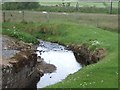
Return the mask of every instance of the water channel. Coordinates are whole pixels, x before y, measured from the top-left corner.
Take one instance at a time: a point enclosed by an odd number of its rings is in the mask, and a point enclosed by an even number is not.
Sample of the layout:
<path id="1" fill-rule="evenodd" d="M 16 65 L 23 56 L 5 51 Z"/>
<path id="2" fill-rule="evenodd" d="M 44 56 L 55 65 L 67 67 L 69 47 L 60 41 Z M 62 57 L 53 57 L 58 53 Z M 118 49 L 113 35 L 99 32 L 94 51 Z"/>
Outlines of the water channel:
<path id="1" fill-rule="evenodd" d="M 46 63 L 47 61 L 47 63 L 55 65 L 57 67 L 56 71 L 55 71 L 51 73 L 44 74 L 44 75 L 37 84 L 37 88 L 43 88 L 47 86 L 52 85 L 61 81 L 66 78 L 69 74 L 72 74 L 76 72 L 83 67 L 76 61 L 76 60 L 74 55 L 72 51 L 68 50 L 63 46 L 56 43 L 53 43 L 45 41 L 40 40 L 40 43 L 38 49 L 37 47 L 38 52 L 37 53 L 39 57 L 40 55 L 42 59 L 43 58 Z"/>

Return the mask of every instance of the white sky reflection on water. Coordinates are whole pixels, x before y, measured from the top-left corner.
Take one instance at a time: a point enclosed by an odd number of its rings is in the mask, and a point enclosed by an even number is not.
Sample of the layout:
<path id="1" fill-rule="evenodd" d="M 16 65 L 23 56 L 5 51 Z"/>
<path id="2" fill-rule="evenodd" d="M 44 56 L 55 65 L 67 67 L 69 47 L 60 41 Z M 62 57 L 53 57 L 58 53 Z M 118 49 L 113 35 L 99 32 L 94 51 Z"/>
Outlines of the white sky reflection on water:
<path id="1" fill-rule="evenodd" d="M 72 51 L 65 51 L 63 50 L 59 51 L 55 51 L 52 50 L 42 53 L 41 57 L 45 59 L 43 60 L 48 63 L 53 64 L 57 67 L 57 70 L 56 71 L 52 73 L 44 74 L 43 78 L 42 76 L 41 78 L 37 85 L 37 88 L 42 88 L 56 83 L 59 82 L 64 79 L 70 74 L 72 74 L 78 71 L 81 67 L 79 63 L 77 62 L 76 61 L 76 60 Z"/>

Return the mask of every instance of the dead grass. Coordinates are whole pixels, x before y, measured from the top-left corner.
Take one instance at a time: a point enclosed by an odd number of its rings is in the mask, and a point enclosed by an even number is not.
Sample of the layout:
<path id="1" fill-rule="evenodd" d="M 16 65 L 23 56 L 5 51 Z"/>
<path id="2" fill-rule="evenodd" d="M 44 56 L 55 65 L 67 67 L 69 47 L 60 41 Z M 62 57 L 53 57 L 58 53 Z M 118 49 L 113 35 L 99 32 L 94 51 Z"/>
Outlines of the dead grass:
<path id="1" fill-rule="evenodd" d="M 51 12 L 45 13 L 33 11 L 25 11 L 24 16 L 24 18 L 22 13 L 19 12 L 21 11 L 5 11 L 5 21 L 10 22 L 22 22 L 24 20 L 26 22 L 36 22 L 45 23 L 50 21 L 51 22 L 57 22 L 61 21 L 65 22 L 65 21 L 69 22 L 67 21 L 72 22 L 76 22 L 80 24 L 94 25 L 95 26 L 106 30 L 115 31 L 117 32 L 118 30 L 118 15 L 116 14 L 114 15 L 113 13 L 112 15 L 108 14 L 100 14 L 84 13 L 55 13 Z"/>

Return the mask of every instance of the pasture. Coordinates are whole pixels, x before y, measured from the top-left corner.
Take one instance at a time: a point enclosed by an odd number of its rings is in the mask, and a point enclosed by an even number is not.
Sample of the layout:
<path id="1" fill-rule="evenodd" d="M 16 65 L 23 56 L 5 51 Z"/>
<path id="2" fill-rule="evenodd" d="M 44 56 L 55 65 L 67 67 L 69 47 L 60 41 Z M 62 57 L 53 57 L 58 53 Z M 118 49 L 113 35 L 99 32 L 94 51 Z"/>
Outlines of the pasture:
<path id="1" fill-rule="evenodd" d="M 81 7 L 93 7 L 91 6 L 97 7 L 101 7 L 105 8 L 106 7 L 110 7 L 111 3 L 110 5 L 110 2 L 78 2 L 80 8 Z M 54 6 L 59 5 L 63 3 L 67 3 L 68 2 L 64 2 L 60 1 L 62 2 L 40 2 L 40 5 L 43 6 Z M 76 7 L 77 2 L 70 2 L 70 6 Z M 118 2 L 113 2 L 113 6 L 114 8 L 118 8 Z"/>
<path id="2" fill-rule="evenodd" d="M 69 22 L 73 22 L 81 24 L 92 25 L 98 28 L 102 28 L 102 29 L 111 31 L 118 32 L 118 15 L 116 14 L 111 14 L 113 15 L 107 14 L 101 14 L 85 13 L 68 13 L 60 12 L 62 13 L 53 12 L 49 12 L 43 13 L 46 11 L 41 12 L 33 11 L 24 11 L 24 16 L 22 12 L 23 11 L 5 11 L 4 21 L 5 20 L 7 22 L 22 22 L 24 20 L 26 22 L 37 22 L 41 23 L 52 22 L 62 22 L 62 21 L 66 22 L 64 21 Z"/>
<path id="3" fill-rule="evenodd" d="M 118 88 L 118 34 L 118 16 L 113 14 L 112 15 L 108 14 L 104 14 L 80 13 L 64 13 L 48 12 L 24 11 L 24 16 L 22 12 L 18 11 L 5 11 L 5 22 L 3 22 L 3 34 L 5 34 L 23 41 L 36 44 L 38 38 L 41 39 L 49 41 L 56 41 L 66 45 L 74 44 L 79 45 L 82 43 L 89 42 L 89 40 L 96 40 L 100 43 L 99 47 L 101 47 L 106 48 L 107 52 L 107 56 L 97 63 L 95 64 L 89 65 L 83 68 L 74 74 L 70 75 L 64 80 L 61 82 L 51 86 L 47 87 L 48 88 Z"/>

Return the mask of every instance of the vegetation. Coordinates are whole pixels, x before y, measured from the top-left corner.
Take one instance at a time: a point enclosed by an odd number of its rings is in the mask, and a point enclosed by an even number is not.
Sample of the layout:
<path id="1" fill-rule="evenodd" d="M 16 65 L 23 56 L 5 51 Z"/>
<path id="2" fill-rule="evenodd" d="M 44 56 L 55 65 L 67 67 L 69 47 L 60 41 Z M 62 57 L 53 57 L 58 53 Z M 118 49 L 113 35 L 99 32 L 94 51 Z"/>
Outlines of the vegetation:
<path id="1" fill-rule="evenodd" d="M 90 65 L 81 69 L 81 70 L 72 75 L 71 75 L 66 79 L 59 83 L 48 87 L 49 88 L 86 88 L 94 88 L 103 88 L 105 87 L 114 88 L 118 87 L 118 57 L 117 59 L 118 55 L 118 34 L 100 29 L 90 25 L 81 24 L 69 22 L 62 22 L 58 21 L 60 22 L 56 22 L 40 23 L 30 23 L 26 24 L 20 23 L 22 24 L 16 23 L 3 23 L 3 32 L 4 34 L 13 35 L 13 37 L 15 37 L 17 36 L 12 33 L 13 34 L 7 34 L 11 32 L 14 25 L 18 31 L 19 32 L 25 32 L 31 34 L 35 37 L 50 41 L 57 41 L 64 44 L 68 45 L 69 44 L 80 44 L 86 42 L 87 42 L 91 39 L 92 40 L 97 40 L 100 44 L 100 46 L 106 48 L 107 50 L 107 56 L 102 60 L 96 64 Z M 6 29 L 10 29 L 11 31 L 10 32 L 6 31 Z M 23 36 L 24 38 L 24 35 Z"/>
<path id="2" fill-rule="evenodd" d="M 63 22 L 61 21 L 72 22 L 82 24 L 91 25 L 96 27 L 99 28 L 106 30 L 112 31 L 114 32 L 118 32 L 118 16 L 113 14 L 113 15 L 104 14 L 100 14 L 86 13 L 60 13 L 50 12 L 42 13 L 44 12 L 28 11 L 24 11 L 24 17 L 21 12 L 20 14 L 20 11 L 15 11 L 9 10 L 11 11 L 5 11 L 5 18 L 4 18 L 6 22 L 23 22 L 24 19 L 24 23 L 31 22 L 31 25 L 33 21 L 34 22 L 44 23 L 49 22 Z M 32 30 L 30 29 L 32 28 L 33 29 L 34 29 L 32 24 L 32 27 L 28 29 Z M 26 28 L 25 26 L 24 28 Z"/>
<path id="3" fill-rule="evenodd" d="M 100 7 L 104 7 L 102 8 L 110 7 L 110 4 L 112 3 L 109 2 L 64 2 L 65 7 L 66 6 L 68 6 L 68 3 L 70 4 L 70 6 L 76 7 L 76 4 L 78 3 L 79 7 L 86 7 L 84 6 L 93 7 L 91 6 Z M 63 4 L 62 5 L 63 2 L 59 2 L 55 1 L 57 2 L 40 2 L 40 5 L 43 6 L 62 6 Z M 114 8 L 118 8 L 118 2 L 112 2 L 113 9 Z"/>
<path id="4" fill-rule="evenodd" d="M 36 38 L 30 34 L 23 31 L 17 30 L 15 27 L 15 26 L 11 29 L 12 28 L 8 29 L 10 28 L 6 29 L 3 28 L 2 33 L 6 35 L 10 36 L 22 41 L 29 43 L 38 44 L 40 42 L 36 39 L 38 38 Z"/>
<path id="5" fill-rule="evenodd" d="M 38 8 L 39 7 L 39 3 L 37 2 L 6 2 L 2 5 L 2 9 L 5 10 L 23 10 L 28 9 L 26 10 L 30 9 L 29 10 Z"/>
<path id="6" fill-rule="evenodd" d="M 77 9 L 74 7 L 63 7 L 49 6 L 40 6 L 40 8 L 36 10 L 41 11 L 55 12 L 76 12 L 89 13 L 110 13 L 109 8 L 104 8 L 92 6 L 92 7 L 87 6 L 81 7 Z M 112 14 L 117 14 L 118 12 L 118 8 L 113 8 Z"/>
<path id="7" fill-rule="evenodd" d="M 93 64 L 85 67 L 80 70 L 74 74 L 73 75 L 69 75 L 66 79 L 61 82 L 51 86 L 47 87 L 48 88 L 117 88 L 118 86 L 118 34 L 119 36 L 118 31 L 117 19 L 118 19 L 116 15 L 98 14 L 88 14 L 89 13 L 109 13 L 109 9 L 107 4 L 103 2 L 104 7 L 97 7 L 97 5 L 89 6 L 83 5 L 83 7 L 79 7 L 78 9 L 73 5 L 71 4 L 66 7 L 66 6 L 62 7 L 56 6 L 46 6 L 42 5 L 38 7 L 38 3 L 37 2 L 35 8 L 33 4 L 32 8 L 28 6 L 27 8 L 24 6 L 27 4 L 21 5 L 24 3 L 14 5 L 15 7 L 13 7 L 9 6 L 14 4 L 11 3 L 7 4 L 7 3 L 3 5 L 3 9 L 8 10 L 8 9 L 13 10 L 15 10 L 15 8 L 19 10 L 24 9 L 34 9 L 39 11 L 60 12 L 87 12 L 87 14 L 86 13 L 81 13 L 83 14 L 77 13 L 46 13 L 48 14 L 35 12 L 34 13 L 33 15 L 30 11 L 27 11 L 23 14 L 25 14 L 24 18 L 24 22 L 22 21 L 21 23 L 21 14 L 18 12 L 12 11 L 7 11 L 5 15 L 7 16 L 5 19 L 6 22 L 3 23 L 3 28 L 2 33 L 26 42 L 37 44 L 38 42 L 37 40 L 38 38 L 49 41 L 56 41 L 63 44 L 67 45 L 74 44 L 78 45 L 85 42 L 90 43 L 91 40 L 99 42 L 99 43 L 98 47 L 102 47 L 107 49 L 107 56 L 101 60 L 101 61 L 96 64 Z M 114 7 L 113 8 L 113 12 L 111 13 L 117 13 L 118 8 Z M 19 23 L 15 23 L 18 22 L 19 20 Z"/>
<path id="8" fill-rule="evenodd" d="M 118 12 L 118 2 L 114 2 L 113 5 L 112 11 L 110 11 L 110 3 L 104 3 L 106 2 L 98 3 L 82 3 L 80 1 L 77 5 L 77 2 L 48 2 L 46 3 L 44 2 L 45 3 L 41 2 L 42 3 L 35 2 L 7 2 L 2 5 L 3 8 L 1 9 L 6 10 L 34 10 L 41 11 L 56 12 L 75 12 L 90 13 L 106 13 L 117 14 Z"/>
<path id="9" fill-rule="evenodd" d="M 110 88 L 114 88 L 118 87 L 118 51 L 118 34 L 116 33 L 111 32 L 102 30 L 103 29 L 96 28 L 92 26 L 81 25 L 73 23 L 67 23 L 63 22 L 61 23 L 55 23 L 49 24 L 44 26 L 45 28 L 50 26 L 53 27 L 57 27 L 57 32 L 61 31 L 63 32 L 58 35 L 49 35 L 47 31 L 45 32 L 47 33 L 39 35 L 42 36 L 39 38 L 44 38 L 45 40 L 54 41 L 58 41 L 58 42 L 66 44 L 66 45 L 71 44 L 80 44 L 86 42 L 87 42 L 91 39 L 92 40 L 97 40 L 99 43 L 100 41 L 100 46 L 106 48 L 107 50 L 107 56 L 102 60 L 96 64 L 91 65 L 83 68 L 79 71 L 74 74 L 69 76 L 68 78 L 57 84 L 47 87 L 48 88 L 84 88 L 106 88 L 104 87 Z M 59 25 L 60 25 L 62 29 L 59 29 Z M 64 31 L 64 35 L 63 33 Z M 48 29 L 49 31 L 49 28 Z"/>

